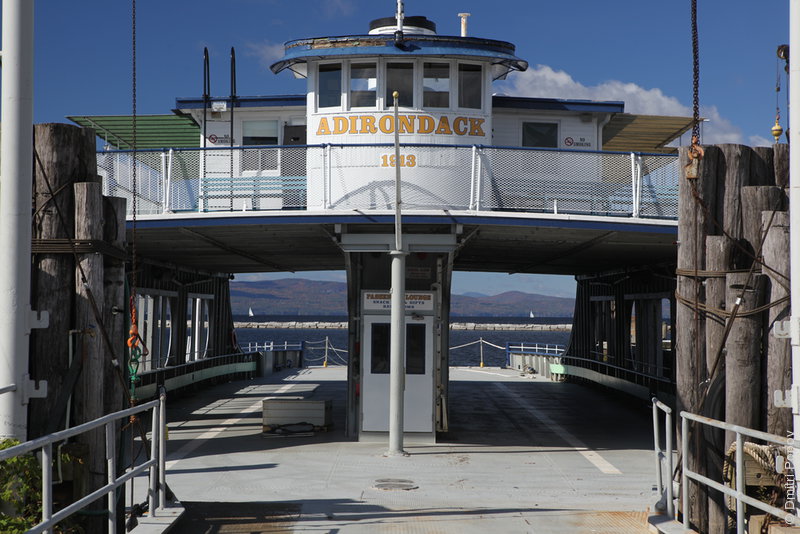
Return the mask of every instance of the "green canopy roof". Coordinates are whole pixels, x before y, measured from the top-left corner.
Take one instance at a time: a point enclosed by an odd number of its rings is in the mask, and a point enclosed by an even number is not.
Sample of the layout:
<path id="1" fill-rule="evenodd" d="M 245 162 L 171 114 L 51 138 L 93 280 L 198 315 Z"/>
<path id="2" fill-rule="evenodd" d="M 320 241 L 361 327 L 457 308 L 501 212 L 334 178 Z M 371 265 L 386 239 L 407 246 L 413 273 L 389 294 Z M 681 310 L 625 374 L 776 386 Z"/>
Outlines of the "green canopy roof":
<path id="1" fill-rule="evenodd" d="M 141 115 L 136 118 L 136 149 L 179 148 L 195 148 L 200 146 L 200 128 L 190 117 L 175 115 Z M 133 116 L 69 116 L 68 119 L 81 126 L 94 129 L 98 137 L 102 138 L 105 142 L 119 149 L 133 149 Z"/>

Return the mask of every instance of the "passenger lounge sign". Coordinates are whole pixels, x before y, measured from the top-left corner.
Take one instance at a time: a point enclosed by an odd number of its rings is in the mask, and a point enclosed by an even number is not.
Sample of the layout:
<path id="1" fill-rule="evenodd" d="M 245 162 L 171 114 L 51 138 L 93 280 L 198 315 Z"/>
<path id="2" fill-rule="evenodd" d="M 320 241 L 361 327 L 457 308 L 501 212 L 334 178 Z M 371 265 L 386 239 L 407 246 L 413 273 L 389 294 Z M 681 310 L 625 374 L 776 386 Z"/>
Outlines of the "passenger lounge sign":
<path id="1" fill-rule="evenodd" d="M 460 116 L 454 117 L 443 116 L 437 117 L 429 115 L 406 115 L 400 114 L 398 118 L 399 134 L 420 134 L 443 135 L 472 136 L 485 137 L 483 127 L 486 119 Z M 393 134 L 395 130 L 395 117 L 389 113 L 382 115 L 356 115 L 321 117 L 316 131 L 317 136 L 355 134 Z"/>
<path id="2" fill-rule="evenodd" d="M 366 291 L 362 293 L 363 297 L 363 311 L 389 311 L 391 308 L 391 294 L 388 292 L 382 292 Z M 405 297 L 405 307 L 406 311 L 433 311 L 434 297 L 432 292 L 406 292 Z"/>

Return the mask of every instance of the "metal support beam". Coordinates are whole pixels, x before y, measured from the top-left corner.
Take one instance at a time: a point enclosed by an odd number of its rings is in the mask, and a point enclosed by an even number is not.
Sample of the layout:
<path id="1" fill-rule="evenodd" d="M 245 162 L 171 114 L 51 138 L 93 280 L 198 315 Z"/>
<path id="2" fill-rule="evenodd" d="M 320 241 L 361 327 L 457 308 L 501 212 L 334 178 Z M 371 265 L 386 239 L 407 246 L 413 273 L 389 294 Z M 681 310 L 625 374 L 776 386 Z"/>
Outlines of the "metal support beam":
<path id="1" fill-rule="evenodd" d="M 16 438 L 24 442 L 27 438 L 27 406 L 30 381 L 27 377 L 29 334 L 34 322 L 30 307 L 32 158 L 33 120 L 33 26 L 34 0 L 2 0 L 2 96 L 0 116 L 3 131 L 0 149 L 3 158 L 0 164 L 0 250 L 4 250 L 0 257 L 0 387 L 16 384 L 15 390 L 0 395 L 0 437 Z"/>

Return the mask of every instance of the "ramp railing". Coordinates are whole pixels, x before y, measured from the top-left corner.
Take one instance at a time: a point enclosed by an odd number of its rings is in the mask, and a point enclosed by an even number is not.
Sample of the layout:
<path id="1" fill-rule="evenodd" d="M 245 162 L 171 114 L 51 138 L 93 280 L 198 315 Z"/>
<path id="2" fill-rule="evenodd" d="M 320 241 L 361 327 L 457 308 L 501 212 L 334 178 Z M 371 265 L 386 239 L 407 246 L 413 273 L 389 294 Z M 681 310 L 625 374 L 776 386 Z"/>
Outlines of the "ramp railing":
<path id="1" fill-rule="evenodd" d="M 800 525 L 800 517 L 788 510 L 797 511 L 795 486 L 796 482 L 795 463 L 793 451 L 800 447 L 800 441 L 739 426 L 684 411 L 680 413 L 681 423 L 681 479 L 682 503 L 689 503 L 689 480 L 716 490 L 735 500 L 736 530 L 737 534 L 745 534 L 745 505 L 749 506 L 774 516 L 793 526 Z M 690 422 L 724 430 L 735 434 L 735 454 L 734 459 L 735 473 L 734 488 L 717 481 L 713 480 L 689 468 L 686 460 L 689 454 L 689 440 Z M 773 460 L 776 468 L 792 471 L 785 474 L 787 501 L 783 509 L 777 507 L 749 496 L 745 491 L 745 437 L 787 447 L 787 453 L 783 458 L 777 457 Z M 687 530 L 690 526 L 690 515 L 684 512 L 682 522 Z"/>
<path id="2" fill-rule="evenodd" d="M 476 211 L 503 211 L 677 219 L 678 157 L 673 155 L 483 146 L 401 144 L 402 155 L 397 162 L 389 144 L 347 145 L 264 146 L 224 148 L 105 151 L 98 153 L 98 172 L 103 178 L 104 194 L 133 199 L 133 167 L 137 167 L 137 203 L 140 215 L 191 212 L 300 210 L 390 210 L 394 196 L 394 167 L 403 166 L 402 194 L 406 210 L 446 209 Z"/>
<path id="3" fill-rule="evenodd" d="M 658 493 L 662 496 L 656 508 L 661 511 L 665 510 L 670 519 L 675 519 L 675 514 L 673 490 L 673 428 L 672 409 L 653 396 L 652 405 L 655 461 Z M 665 414 L 665 444 L 664 449 L 661 448 L 659 410 Z M 663 475 L 666 470 L 666 477 Z"/>
<path id="4" fill-rule="evenodd" d="M 108 532 L 113 534 L 117 533 L 117 489 L 139 475 L 149 471 L 148 508 L 151 516 L 155 517 L 159 508 L 163 509 L 166 505 L 165 456 L 165 397 L 161 394 L 158 399 L 124 410 L 112 413 L 92 421 L 20 444 L 0 451 L 0 462 L 36 451 L 40 452 L 42 487 L 42 521 L 28 531 L 29 534 L 50 533 L 57 524 L 106 495 L 107 499 Z M 105 454 L 107 469 L 107 483 L 91 493 L 54 513 L 53 478 L 53 445 L 101 427 L 105 430 Z M 116 422 L 149 410 L 152 418 L 150 458 L 137 465 L 133 465 L 122 475 L 117 476 L 117 450 L 115 436 Z"/>

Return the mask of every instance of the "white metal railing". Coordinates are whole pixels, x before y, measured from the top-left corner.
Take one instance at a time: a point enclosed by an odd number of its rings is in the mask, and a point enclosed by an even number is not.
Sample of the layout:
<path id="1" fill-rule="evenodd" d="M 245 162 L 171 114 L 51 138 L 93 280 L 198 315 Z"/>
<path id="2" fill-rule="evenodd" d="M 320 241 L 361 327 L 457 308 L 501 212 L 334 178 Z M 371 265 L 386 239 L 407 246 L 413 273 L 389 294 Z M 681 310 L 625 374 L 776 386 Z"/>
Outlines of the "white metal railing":
<path id="1" fill-rule="evenodd" d="M 800 525 L 800 517 L 787 511 L 750 497 L 743 491 L 745 487 L 744 436 L 797 449 L 800 448 L 800 441 L 763 432 L 720 421 L 688 412 L 682 410 L 680 414 L 681 420 L 681 454 L 682 475 L 681 479 L 682 499 L 684 505 L 683 522 L 686 529 L 690 527 L 690 518 L 685 507 L 689 500 L 689 479 L 708 486 L 736 500 L 737 534 L 745 534 L 745 504 L 777 517 L 791 525 Z M 735 433 L 735 441 L 736 445 L 735 456 L 736 475 L 735 488 L 731 488 L 689 469 L 687 463 L 689 448 L 688 434 L 690 421 L 714 427 Z M 791 491 L 794 496 L 795 476 L 786 477 L 791 480 Z M 793 461 L 790 468 L 795 469 Z M 791 509 L 795 509 L 793 500 Z"/>
<path id="2" fill-rule="evenodd" d="M 300 351 L 304 350 L 304 342 L 292 342 L 286 341 L 279 343 L 272 341 L 266 341 L 262 343 L 256 342 L 248 342 L 246 347 L 245 352 L 276 351 Z"/>
<path id="3" fill-rule="evenodd" d="M 158 508 L 162 509 L 166 506 L 165 455 L 164 426 L 166 422 L 165 407 L 165 398 L 162 393 L 159 399 L 107 415 L 92 421 L 20 444 L 0 451 L 0 462 L 25 454 L 41 450 L 42 488 L 42 521 L 27 532 L 31 534 L 49 532 L 58 523 L 105 495 L 107 499 L 108 531 L 112 534 L 117 533 L 116 500 L 116 489 L 149 469 L 148 507 L 150 515 L 156 517 Z M 105 427 L 105 450 L 107 470 L 107 483 L 79 500 L 54 513 L 52 485 L 53 444 L 100 427 Z M 132 466 L 121 476 L 117 477 L 117 449 L 115 441 L 115 421 L 152 409 L 152 422 L 150 459 L 138 465 Z"/>
<path id="4" fill-rule="evenodd" d="M 133 165 L 137 167 L 137 203 L 139 214 L 161 214 L 175 212 L 389 209 L 393 203 L 394 160 L 388 156 L 389 145 L 354 145 L 262 146 L 225 148 L 142 150 L 135 153 L 128 151 L 106 151 L 98 153 L 98 173 L 103 177 L 104 194 L 133 198 Z M 403 175 L 402 193 L 405 209 L 444 209 L 563 213 L 677 219 L 678 159 L 673 155 L 554 150 L 511 147 L 403 144 Z"/>
<path id="5" fill-rule="evenodd" d="M 652 403 L 654 442 L 654 447 L 658 492 L 661 498 L 656 508 L 660 510 L 665 510 L 671 519 L 675 518 L 673 487 L 673 432 L 672 409 L 653 396 Z M 661 450 L 660 443 L 659 409 L 665 413 L 665 448 Z M 664 480 L 663 471 L 664 467 L 666 471 L 666 486 Z"/>
<path id="6" fill-rule="evenodd" d="M 505 349 L 509 352 L 533 354 L 558 356 L 563 354 L 565 351 L 565 346 L 560 344 L 532 343 L 522 343 L 516 344 L 512 343 L 508 343 Z"/>

